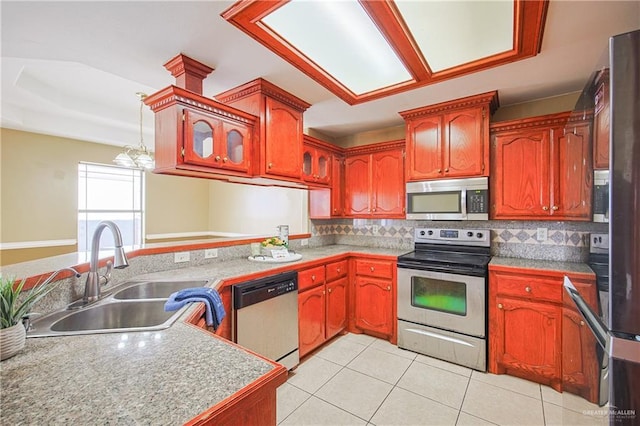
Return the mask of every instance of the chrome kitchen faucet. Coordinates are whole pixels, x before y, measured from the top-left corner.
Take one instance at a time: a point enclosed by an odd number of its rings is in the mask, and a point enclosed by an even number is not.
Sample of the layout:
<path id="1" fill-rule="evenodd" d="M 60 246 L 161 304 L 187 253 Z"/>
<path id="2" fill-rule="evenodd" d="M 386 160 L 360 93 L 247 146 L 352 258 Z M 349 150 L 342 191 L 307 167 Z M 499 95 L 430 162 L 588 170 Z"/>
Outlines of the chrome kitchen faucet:
<path id="1" fill-rule="evenodd" d="M 122 269 L 129 266 L 129 264 L 123 246 L 121 233 L 117 225 L 111 221 L 101 221 L 97 226 L 94 232 L 92 239 L 90 266 L 86 282 L 83 300 L 83 304 L 87 304 L 98 300 L 100 296 L 100 287 L 107 284 L 111 278 L 112 268 Z M 114 262 L 107 261 L 107 270 L 105 274 L 101 276 L 98 271 L 99 267 L 99 251 L 100 239 L 102 232 L 105 228 L 109 228 L 113 235 L 115 245 Z"/>

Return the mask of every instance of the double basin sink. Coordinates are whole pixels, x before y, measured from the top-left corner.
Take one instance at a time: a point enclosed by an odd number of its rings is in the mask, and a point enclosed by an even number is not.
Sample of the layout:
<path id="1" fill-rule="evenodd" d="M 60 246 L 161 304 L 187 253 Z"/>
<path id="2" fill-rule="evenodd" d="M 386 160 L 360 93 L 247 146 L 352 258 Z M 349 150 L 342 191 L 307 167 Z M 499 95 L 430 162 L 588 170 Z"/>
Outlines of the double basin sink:
<path id="1" fill-rule="evenodd" d="M 172 293 L 186 288 L 207 286 L 210 282 L 206 280 L 158 281 L 129 281 L 114 287 L 108 291 L 108 295 L 93 304 L 75 309 L 67 308 L 57 311 L 37 319 L 31 323 L 27 332 L 27 337 L 40 337 L 119 332 L 148 331 L 162 330 L 170 327 L 186 308 L 186 306 L 176 311 L 164 312 L 164 306 L 166 301 Z"/>

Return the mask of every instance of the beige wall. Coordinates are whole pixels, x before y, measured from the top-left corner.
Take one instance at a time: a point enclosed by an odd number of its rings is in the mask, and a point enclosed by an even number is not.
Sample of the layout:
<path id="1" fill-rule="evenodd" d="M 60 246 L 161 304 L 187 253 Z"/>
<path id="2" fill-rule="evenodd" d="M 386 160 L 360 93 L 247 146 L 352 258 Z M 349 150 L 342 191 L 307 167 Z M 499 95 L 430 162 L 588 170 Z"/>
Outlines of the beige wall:
<path id="1" fill-rule="evenodd" d="M 275 235 L 277 225 L 289 225 L 290 234 L 308 233 L 308 191 L 299 189 L 257 186 L 215 181 L 210 182 L 210 222 L 209 227 L 213 232 L 232 233 L 239 233 L 253 235 Z"/>
<path id="2" fill-rule="evenodd" d="M 577 102 L 581 92 L 573 92 L 567 94 L 541 99 L 535 101 L 510 105 L 498 109 L 491 119 L 492 122 L 497 122 L 556 113 L 568 111 L 572 111 Z"/>
<path id="3" fill-rule="evenodd" d="M 52 240 L 75 240 L 77 236 L 77 166 L 80 161 L 110 164 L 121 148 L 100 144 L 1 128 L 0 151 L 0 242 L 4 244 Z M 308 199 L 306 190 L 234 184 L 202 179 L 146 173 L 145 227 L 147 236 L 168 238 L 215 232 L 251 234 L 272 234 L 278 224 L 290 224 L 291 233 L 308 233 Z M 4 250 L 0 251 L 0 264 L 7 264 L 74 251 L 77 247 L 72 246 Z"/>

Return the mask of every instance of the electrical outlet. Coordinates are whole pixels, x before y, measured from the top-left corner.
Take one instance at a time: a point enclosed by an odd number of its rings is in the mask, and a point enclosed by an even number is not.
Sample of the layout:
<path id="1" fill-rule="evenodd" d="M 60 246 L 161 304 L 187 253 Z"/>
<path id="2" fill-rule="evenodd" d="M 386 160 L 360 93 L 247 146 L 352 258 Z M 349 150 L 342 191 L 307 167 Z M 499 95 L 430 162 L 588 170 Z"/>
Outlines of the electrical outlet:
<path id="1" fill-rule="evenodd" d="M 301 242 L 301 246 L 308 246 L 309 242 L 309 240 L 305 238 L 306 239 L 302 239 Z"/>
<path id="2" fill-rule="evenodd" d="M 547 239 L 548 231 L 547 233 L 547 228 L 537 228 L 537 235 L 536 237 L 537 241 L 546 241 Z"/>
<path id="3" fill-rule="evenodd" d="M 190 253 L 188 252 L 177 252 L 175 253 L 174 254 L 174 262 L 176 263 L 185 262 L 189 262 L 190 260 Z"/>
<path id="4" fill-rule="evenodd" d="M 204 258 L 207 259 L 214 258 L 218 257 L 218 249 L 214 249 L 216 248 L 212 249 L 205 249 L 204 252 Z"/>

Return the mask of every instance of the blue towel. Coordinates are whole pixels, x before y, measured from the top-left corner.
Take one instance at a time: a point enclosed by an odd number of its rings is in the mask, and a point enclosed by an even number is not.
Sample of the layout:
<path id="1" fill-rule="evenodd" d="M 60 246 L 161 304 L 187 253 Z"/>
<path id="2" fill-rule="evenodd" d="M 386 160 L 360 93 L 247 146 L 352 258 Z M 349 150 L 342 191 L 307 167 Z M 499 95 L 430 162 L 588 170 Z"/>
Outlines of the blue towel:
<path id="1" fill-rule="evenodd" d="M 205 305 L 205 318 L 208 326 L 212 326 L 217 329 L 226 314 L 223 304 L 218 292 L 214 289 L 206 287 L 197 287 L 193 288 L 187 288 L 171 294 L 164 307 L 165 312 L 179 309 L 187 303 L 196 302 L 203 302 Z"/>

